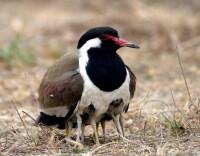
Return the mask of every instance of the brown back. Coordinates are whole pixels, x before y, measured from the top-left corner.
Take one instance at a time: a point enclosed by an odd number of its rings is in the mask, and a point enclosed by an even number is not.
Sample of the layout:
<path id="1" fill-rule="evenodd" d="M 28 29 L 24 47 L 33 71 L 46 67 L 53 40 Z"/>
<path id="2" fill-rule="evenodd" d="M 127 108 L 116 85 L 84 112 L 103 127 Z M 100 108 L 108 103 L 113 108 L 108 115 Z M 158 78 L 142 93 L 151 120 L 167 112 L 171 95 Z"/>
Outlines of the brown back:
<path id="1" fill-rule="evenodd" d="M 54 65 L 52 65 L 44 76 L 40 85 L 39 90 L 38 88 L 39 98 L 40 108 L 44 109 L 61 106 L 67 106 L 69 109 L 77 104 L 81 97 L 83 89 L 83 80 L 81 76 L 77 70 L 78 66 L 78 54 L 76 53 L 71 53 L 65 55 L 56 61 Z"/>

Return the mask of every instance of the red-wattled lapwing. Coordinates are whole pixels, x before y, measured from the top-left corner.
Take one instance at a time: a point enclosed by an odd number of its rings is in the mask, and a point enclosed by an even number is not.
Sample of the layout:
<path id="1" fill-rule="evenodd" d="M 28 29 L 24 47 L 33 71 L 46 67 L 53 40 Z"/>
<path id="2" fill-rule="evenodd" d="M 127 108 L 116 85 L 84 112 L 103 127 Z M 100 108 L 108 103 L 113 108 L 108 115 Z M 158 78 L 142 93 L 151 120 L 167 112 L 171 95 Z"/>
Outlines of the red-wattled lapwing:
<path id="1" fill-rule="evenodd" d="M 81 141 L 83 138 L 85 124 L 89 124 L 92 126 L 95 136 L 96 141 L 98 144 L 98 138 L 95 124 L 100 122 L 103 124 L 108 118 L 112 118 L 120 135 L 123 135 L 123 124 L 121 119 L 122 117 L 121 113 L 128 110 L 129 103 L 134 94 L 135 86 L 135 77 L 131 71 L 116 52 L 121 47 L 139 48 L 138 46 L 123 39 L 119 38 L 118 33 L 116 30 L 110 27 L 97 27 L 87 31 L 79 40 L 77 48 L 77 52 L 64 55 L 52 66 L 49 69 L 45 75 L 39 88 L 39 102 L 41 111 L 37 122 L 48 126 L 55 125 L 59 128 L 63 129 L 67 120 L 71 130 L 77 123 L 78 129 L 77 141 Z M 105 126 L 103 126 L 104 132 L 105 130 Z"/>

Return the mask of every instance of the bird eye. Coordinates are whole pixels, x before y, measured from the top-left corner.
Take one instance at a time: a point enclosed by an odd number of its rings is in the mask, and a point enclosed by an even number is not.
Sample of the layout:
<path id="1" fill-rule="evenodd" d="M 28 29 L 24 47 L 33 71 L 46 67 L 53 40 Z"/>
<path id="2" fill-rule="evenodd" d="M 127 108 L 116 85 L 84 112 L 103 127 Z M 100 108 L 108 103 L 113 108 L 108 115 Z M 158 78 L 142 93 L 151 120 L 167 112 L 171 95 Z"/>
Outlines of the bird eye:
<path id="1" fill-rule="evenodd" d="M 104 34 L 103 34 L 98 37 L 102 40 L 107 40 L 109 38 Z"/>

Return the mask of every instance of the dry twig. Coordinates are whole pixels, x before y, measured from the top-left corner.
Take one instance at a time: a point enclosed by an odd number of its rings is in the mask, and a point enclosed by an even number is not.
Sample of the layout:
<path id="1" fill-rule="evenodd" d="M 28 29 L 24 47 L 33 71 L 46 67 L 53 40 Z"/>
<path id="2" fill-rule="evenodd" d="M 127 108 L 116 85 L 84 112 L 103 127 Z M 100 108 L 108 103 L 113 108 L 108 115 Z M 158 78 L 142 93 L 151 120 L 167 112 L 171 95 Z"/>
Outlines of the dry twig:
<path id="1" fill-rule="evenodd" d="M 88 152 L 86 156 L 91 156 L 95 153 L 102 148 L 112 144 L 114 144 L 114 142 L 109 142 L 111 143 L 102 144 L 104 145 L 99 146 L 93 150 Z"/>
<path id="2" fill-rule="evenodd" d="M 30 142 L 31 140 L 31 138 L 30 134 L 28 132 L 27 128 L 22 119 L 19 113 L 19 112 L 16 107 L 12 99 L 11 101 L 12 103 L 21 121 L 25 129 L 29 139 Z M 34 142 L 36 146 L 36 143 L 33 137 L 32 139 Z M 30 145 L 29 142 L 28 144 Z"/>
<path id="3" fill-rule="evenodd" d="M 187 91 L 189 100 L 192 105 L 192 100 L 191 96 L 187 82 L 185 74 L 183 69 L 181 60 L 178 47 L 178 39 L 176 38 L 175 42 L 176 42 L 175 46 L 176 44 L 176 51 L 179 63 L 180 67 L 183 77 Z"/>
<path id="4" fill-rule="evenodd" d="M 36 122 L 36 121 L 31 115 L 24 111 L 22 111 L 24 114 L 30 118 L 35 122 Z"/>
<path id="5" fill-rule="evenodd" d="M 79 147 L 82 148 L 84 147 L 84 145 L 75 141 L 68 138 L 65 138 L 66 141 L 72 144 L 74 144 L 74 145 Z"/>

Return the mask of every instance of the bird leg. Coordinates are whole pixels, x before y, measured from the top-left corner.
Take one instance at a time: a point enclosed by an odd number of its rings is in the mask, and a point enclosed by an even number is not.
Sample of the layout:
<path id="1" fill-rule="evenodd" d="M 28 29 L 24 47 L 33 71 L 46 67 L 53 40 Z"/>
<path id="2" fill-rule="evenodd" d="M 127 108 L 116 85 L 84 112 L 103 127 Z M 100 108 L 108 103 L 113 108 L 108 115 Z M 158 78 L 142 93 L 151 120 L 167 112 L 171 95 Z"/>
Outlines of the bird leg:
<path id="1" fill-rule="evenodd" d="M 114 117 L 113 113 L 111 113 L 112 118 L 115 125 L 120 136 L 123 136 L 122 131 L 122 130 L 119 120 L 119 115 L 115 116 Z"/>
<path id="2" fill-rule="evenodd" d="M 65 125 L 66 137 L 70 139 L 72 128 L 72 122 L 70 121 L 65 121 Z"/>
<path id="3" fill-rule="evenodd" d="M 66 137 L 69 137 L 69 128 L 68 121 L 65 121 L 65 127 Z"/>
<path id="4" fill-rule="evenodd" d="M 77 113 L 76 115 L 77 119 L 77 128 L 78 126 L 77 130 L 78 129 L 77 133 L 78 132 L 76 140 L 77 142 L 81 143 L 82 127 L 82 119 L 80 115 L 80 114 Z"/>
<path id="5" fill-rule="evenodd" d="M 123 120 L 122 111 L 120 114 L 119 120 L 122 131 L 123 137 L 125 136 L 124 133 L 124 129 Z"/>
<path id="6" fill-rule="evenodd" d="M 103 133 L 103 141 L 105 144 L 106 139 L 105 132 L 105 121 L 101 121 L 101 125 Z"/>
<path id="7" fill-rule="evenodd" d="M 96 123 L 96 126 L 97 134 L 99 137 L 99 123 L 100 122 Z"/>
<path id="8" fill-rule="evenodd" d="M 83 145 L 84 141 L 84 135 L 85 127 L 85 123 L 82 123 L 81 128 L 82 133 L 81 134 L 81 142 Z"/>
<path id="9" fill-rule="evenodd" d="M 97 134 L 99 137 L 99 122 L 97 122 L 96 125 Z M 92 138 L 93 136 L 93 141 L 95 141 L 96 143 L 95 137 L 95 133 L 93 132 Z"/>
<path id="10" fill-rule="evenodd" d="M 95 121 L 93 117 L 92 116 L 90 120 L 92 128 L 95 135 L 95 140 L 96 144 L 99 144 L 99 141 L 96 127 L 97 126 Z"/>
<path id="11" fill-rule="evenodd" d="M 123 132 L 120 122 L 120 114 L 119 114 L 116 116 L 117 120 L 117 124 L 119 127 L 119 131 L 120 137 L 123 137 Z"/>

